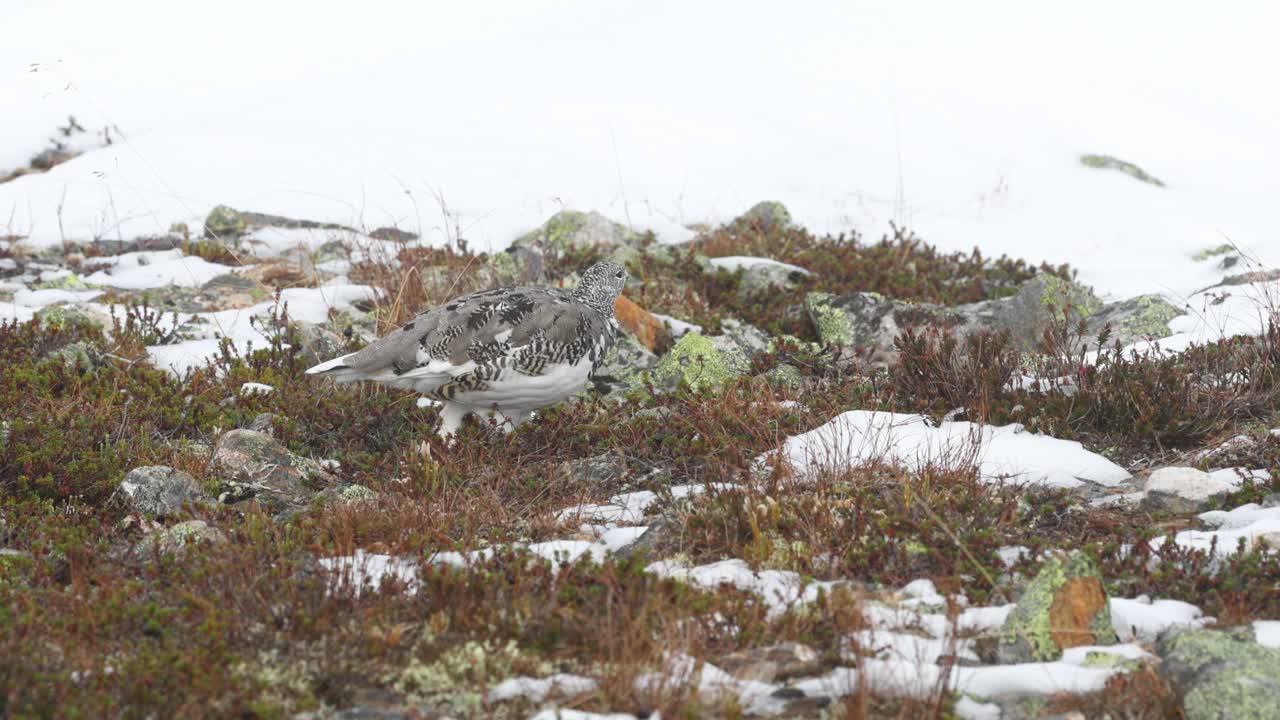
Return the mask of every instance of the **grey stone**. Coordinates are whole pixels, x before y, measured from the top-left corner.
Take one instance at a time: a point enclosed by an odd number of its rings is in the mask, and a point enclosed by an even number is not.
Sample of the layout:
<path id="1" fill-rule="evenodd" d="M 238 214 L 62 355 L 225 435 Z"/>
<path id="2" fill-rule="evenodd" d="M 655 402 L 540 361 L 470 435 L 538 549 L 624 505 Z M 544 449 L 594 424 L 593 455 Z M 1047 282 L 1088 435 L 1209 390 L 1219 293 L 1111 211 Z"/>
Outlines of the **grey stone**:
<path id="1" fill-rule="evenodd" d="M 735 220 L 736 223 L 745 223 L 767 231 L 787 227 L 792 224 L 792 217 L 788 210 L 783 203 L 776 201 L 763 201 L 754 205 Z"/>
<path id="2" fill-rule="evenodd" d="M 617 339 L 606 354 L 604 361 L 594 374 L 591 381 L 595 391 L 620 400 L 624 397 L 626 390 L 635 387 L 644 372 L 651 369 L 659 362 L 659 358 L 629 333 L 624 332 L 619 334 Z"/>
<path id="3" fill-rule="evenodd" d="M 1258 720 L 1280 718 L 1280 649 L 1263 647 L 1255 642 L 1251 628 L 1243 627 L 1226 631 L 1199 629 L 1175 629 L 1164 634 L 1157 641 L 1156 652 L 1161 658 L 1160 671 L 1180 693 L 1186 720 Z"/>
<path id="4" fill-rule="evenodd" d="M 603 245 L 608 246 L 637 243 L 640 235 L 594 211 L 584 213 L 572 210 L 563 210 L 550 217 L 543 226 L 517 238 L 512 243 L 514 247 L 534 248 L 556 255 L 569 251 Z"/>
<path id="5" fill-rule="evenodd" d="M 1187 467 L 1166 467 L 1153 471 L 1144 484 L 1146 495 L 1142 501 L 1142 507 L 1150 512 L 1164 512 L 1184 515 L 1198 513 L 1211 501 L 1233 491 L 1233 485 L 1198 469 Z"/>
<path id="6" fill-rule="evenodd" d="M 730 318 L 721 322 L 722 335 L 711 338 L 718 349 L 728 352 L 739 351 L 750 360 L 768 351 L 772 339 L 765 333 L 752 325 Z"/>
<path id="7" fill-rule="evenodd" d="M 220 499 L 226 502 L 237 502 L 251 497 L 256 499 L 275 515 L 280 516 L 304 509 L 318 493 L 336 483 L 336 479 L 316 461 L 295 456 L 268 434 L 248 429 L 236 429 L 223 434 L 215 446 L 210 463 L 210 471 L 224 479 L 226 487 Z"/>
<path id="8" fill-rule="evenodd" d="M 180 513 L 184 504 L 194 506 L 208 506 L 212 504 L 198 481 L 186 472 L 165 466 L 143 466 L 130 471 L 121 482 L 116 495 L 129 509 L 151 517 L 160 518 L 171 517 Z"/>
<path id="9" fill-rule="evenodd" d="M 821 668 L 821 656 L 812 648 L 805 644 L 793 642 L 785 642 L 775 645 L 748 649 L 722 656 L 715 661 L 715 665 L 739 680 L 772 683 L 777 680 L 816 674 Z"/>
<path id="10" fill-rule="evenodd" d="M 1157 294 L 1149 294 L 1106 305 L 1098 312 L 1089 317 L 1087 323 L 1088 340 L 1092 342 L 1107 324 L 1111 326 L 1109 343 L 1117 341 L 1123 346 L 1146 340 L 1161 339 L 1174 334 L 1168 325 L 1169 320 L 1186 313 Z"/>
<path id="11" fill-rule="evenodd" d="M 680 549 L 683 526 L 675 512 L 666 512 L 653 521 L 641 535 L 630 543 L 618 549 L 614 554 L 621 558 L 629 558 L 633 556 L 642 556 L 648 560 L 657 560 L 677 553 Z"/>
<path id="12" fill-rule="evenodd" d="M 168 554 L 205 544 L 222 544 L 228 541 L 226 535 L 219 529 L 201 520 L 191 520 L 175 524 L 167 528 L 157 528 L 143 537 L 136 548 L 143 554 L 155 553 Z"/>

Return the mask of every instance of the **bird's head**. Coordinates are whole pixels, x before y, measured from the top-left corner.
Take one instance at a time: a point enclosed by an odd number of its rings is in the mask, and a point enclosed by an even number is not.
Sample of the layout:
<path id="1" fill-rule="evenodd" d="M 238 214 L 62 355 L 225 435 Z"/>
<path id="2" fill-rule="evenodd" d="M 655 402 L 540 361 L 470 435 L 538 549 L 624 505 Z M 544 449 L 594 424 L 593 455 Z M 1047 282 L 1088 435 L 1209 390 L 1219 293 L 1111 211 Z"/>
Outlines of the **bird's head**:
<path id="1" fill-rule="evenodd" d="M 620 295 L 628 277 L 628 273 L 624 267 L 617 263 L 609 261 L 603 261 L 593 265 L 585 271 L 579 284 L 575 290 L 576 295 L 592 305 L 611 308 L 614 300 Z"/>

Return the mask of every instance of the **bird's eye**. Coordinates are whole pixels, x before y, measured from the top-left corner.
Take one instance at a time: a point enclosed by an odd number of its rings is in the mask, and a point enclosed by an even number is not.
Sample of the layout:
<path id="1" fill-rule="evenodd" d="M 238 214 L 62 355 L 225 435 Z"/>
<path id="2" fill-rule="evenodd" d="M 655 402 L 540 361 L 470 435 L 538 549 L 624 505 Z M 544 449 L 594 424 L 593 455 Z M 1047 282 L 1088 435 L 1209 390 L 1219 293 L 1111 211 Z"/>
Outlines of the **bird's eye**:
<path id="1" fill-rule="evenodd" d="M 621 270 L 616 273 L 615 277 L 618 279 L 622 279 L 624 277 L 625 273 L 625 272 Z"/>

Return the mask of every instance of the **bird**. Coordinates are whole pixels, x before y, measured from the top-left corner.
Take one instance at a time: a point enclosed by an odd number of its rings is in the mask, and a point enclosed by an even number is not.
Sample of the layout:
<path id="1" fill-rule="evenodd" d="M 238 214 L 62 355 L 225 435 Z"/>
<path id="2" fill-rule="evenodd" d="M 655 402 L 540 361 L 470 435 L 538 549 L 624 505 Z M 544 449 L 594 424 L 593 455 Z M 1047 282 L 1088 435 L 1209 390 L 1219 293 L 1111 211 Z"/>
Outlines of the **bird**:
<path id="1" fill-rule="evenodd" d="M 619 331 L 613 305 L 628 280 L 627 270 L 617 263 L 605 261 L 589 266 L 573 290 L 539 286 L 508 286 L 466 294 L 416 316 L 403 326 L 355 352 L 313 366 L 305 373 L 330 377 L 339 382 L 371 381 L 393 387 L 412 390 L 441 404 L 436 434 L 447 440 L 455 439 L 466 415 L 491 413 L 506 432 L 528 420 L 533 412 L 556 404 L 577 392 L 603 362 Z"/>

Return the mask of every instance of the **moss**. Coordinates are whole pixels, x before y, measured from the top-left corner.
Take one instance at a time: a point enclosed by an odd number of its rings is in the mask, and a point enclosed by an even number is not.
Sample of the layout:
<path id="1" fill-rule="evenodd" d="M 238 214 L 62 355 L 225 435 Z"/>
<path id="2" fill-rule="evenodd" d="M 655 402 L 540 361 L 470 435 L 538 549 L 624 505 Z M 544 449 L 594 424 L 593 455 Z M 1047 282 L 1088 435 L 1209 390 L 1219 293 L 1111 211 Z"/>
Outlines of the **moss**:
<path id="1" fill-rule="evenodd" d="M 352 484 L 343 488 L 340 494 L 343 501 L 350 503 L 357 502 L 365 502 L 372 501 L 377 499 L 377 493 L 364 485 Z"/>
<path id="2" fill-rule="evenodd" d="M 805 302 L 811 317 L 815 318 L 815 329 L 821 342 L 828 345 L 842 347 L 853 346 L 855 337 L 853 324 L 846 313 L 830 305 L 831 294 L 823 292 L 813 292 L 806 295 Z"/>
<path id="3" fill-rule="evenodd" d="M 1099 169 L 1108 169 L 1120 171 L 1142 182 L 1164 188 L 1164 183 L 1134 164 L 1109 155 L 1095 154 L 1087 154 L 1080 157 L 1080 163 L 1087 167 Z"/>
<path id="4" fill-rule="evenodd" d="M 685 334 L 651 371 L 651 377 L 655 385 L 670 390 L 683 385 L 696 392 L 720 388 L 732 380 L 745 374 L 749 368 L 749 362 L 741 352 L 717 348 L 711 339 L 698 333 L 692 332 Z"/>

